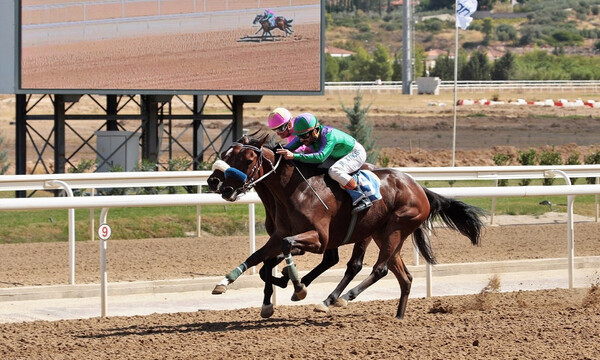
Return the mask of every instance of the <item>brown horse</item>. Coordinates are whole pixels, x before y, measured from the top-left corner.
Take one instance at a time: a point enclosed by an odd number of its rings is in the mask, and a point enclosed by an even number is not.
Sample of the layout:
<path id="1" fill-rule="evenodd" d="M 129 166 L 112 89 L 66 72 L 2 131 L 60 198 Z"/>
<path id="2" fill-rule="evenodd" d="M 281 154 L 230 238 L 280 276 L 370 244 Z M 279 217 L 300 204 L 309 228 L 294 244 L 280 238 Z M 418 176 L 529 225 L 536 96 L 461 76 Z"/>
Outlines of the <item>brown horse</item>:
<path id="1" fill-rule="evenodd" d="M 363 291 L 391 271 L 397 278 L 401 291 L 396 317 L 402 318 L 405 312 L 412 279 L 400 255 L 401 247 L 408 236 L 414 233 L 414 240 L 422 256 L 430 263 L 435 262 L 425 231 L 431 220 L 438 217 L 451 228 L 459 231 L 470 239 L 473 244 L 479 245 L 482 223 L 479 217 L 482 210 L 459 201 L 443 197 L 423 188 L 409 176 L 393 169 L 380 169 L 373 171 L 380 178 L 382 199 L 375 202 L 371 208 L 358 215 L 358 220 L 352 234 L 346 240 L 346 234 L 350 221 L 351 200 L 344 191 L 320 169 L 283 160 L 275 154 L 272 145 L 265 145 L 266 135 L 253 144 L 234 143 L 227 152 L 224 159 L 230 168 L 226 170 L 220 192 L 225 200 L 233 201 L 254 186 L 262 200 L 264 192 L 269 192 L 275 201 L 276 212 L 270 214 L 275 228 L 267 243 L 228 276 L 225 281 L 233 274 L 233 280 L 249 267 L 276 258 L 281 252 L 286 257 L 287 272 L 298 298 L 304 298 L 306 290 L 298 278 L 292 255 L 305 252 L 321 253 L 348 243 L 357 243 L 354 252 L 364 252 L 371 235 L 380 249 L 379 256 L 370 275 L 357 286 L 339 298 L 346 285 L 342 282 L 322 304 L 321 309 L 325 310 L 337 300 L 344 302 L 353 300 Z M 265 290 L 263 310 L 272 306 Z M 265 209 L 269 212 L 273 208 L 269 206 Z"/>
<path id="2" fill-rule="evenodd" d="M 263 14 L 258 14 L 253 21 L 253 25 L 258 23 L 262 26 L 254 33 L 256 34 L 262 30 L 261 37 L 266 37 L 267 35 L 273 37 L 271 30 L 278 29 L 284 32 L 286 37 L 290 35 L 294 32 L 292 26 L 293 19 L 289 19 L 289 20 L 282 16 L 277 16 L 275 19 L 275 25 L 273 26 L 266 18 Z"/>
<path id="3" fill-rule="evenodd" d="M 273 312 L 273 306 L 269 305 L 273 292 L 272 284 L 284 288 L 289 284 L 289 277 L 285 267 L 281 278 L 272 277 L 272 269 L 284 259 L 279 254 L 276 258 L 266 260 L 259 273 L 265 284 L 265 305 L 260 313 L 264 317 L 270 317 Z M 349 284 L 362 269 L 362 264 L 366 250 L 372 239 L 370 237 L 360 242 L 356 242 L 350 259 L 347 265 L 347 269 L 339 285 L 339 294 Z M 324 250 L 322 261 L 301 279 L 302 284 L 307 287 L 321 274 L 339 262 L 339 253 L 338 248 Z M 266 209 L 265 228 L 268 234 L 272 235 L 275 231 L 275 221 L 271 214 L 277 214 L 277 199 L 264 187 L 258 184 L 256 188 Z M 216 162 L 212 173 L 207 180 L 209 191 L 218 193 L 225 177 L 223 172 L 220 168 Z M 215 287 L 213 294 L 217 295 L 225 293 L 228 287 L 238 276 L 237 269 L 228 275 L 225 280 Z M 266 249 L 262 248 L 250 256 L 252 257 L 245 262 L 254 264 Z M 247 144 L 258 141 L 244 136 L 237 142 Z M 371 164 L 365 163 L 360 169 L 371 170 L 376 168 Z M 280 251 L 281 245 L 273 242 L 269 244 L 277 251 Z M 327 306 L 335 302 L 340 294 L 325 302 Z M 221 154 L 221 159 L 227 159 L 229 155 L 228 151 Z M 296 292 L 291 298 L 295 301 L 301 300 Z M 300 255 L 299 251 L 293 255 Z"/>

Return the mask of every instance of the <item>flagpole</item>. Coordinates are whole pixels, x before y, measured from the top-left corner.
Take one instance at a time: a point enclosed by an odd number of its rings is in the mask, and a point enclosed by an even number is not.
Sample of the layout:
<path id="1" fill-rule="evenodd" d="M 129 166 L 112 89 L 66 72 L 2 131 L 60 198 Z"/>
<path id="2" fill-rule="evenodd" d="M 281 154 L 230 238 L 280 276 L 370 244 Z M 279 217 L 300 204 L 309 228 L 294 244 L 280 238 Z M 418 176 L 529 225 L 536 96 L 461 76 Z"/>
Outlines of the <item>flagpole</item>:
<path id="1" fill-rule="evenodd" d="M 452 157 L 451 166 L 454 167 L 455 165 L 456 139 L 457 115 L 457 84 L 458 62 L 458 29 L 459 25 L 457 16 L 458 0 L 455 0 L 455 44 L 454 67 L 454 86 L 453 90 L 454 94 L 453 109 L 453 127 L 452 150 Z"/>

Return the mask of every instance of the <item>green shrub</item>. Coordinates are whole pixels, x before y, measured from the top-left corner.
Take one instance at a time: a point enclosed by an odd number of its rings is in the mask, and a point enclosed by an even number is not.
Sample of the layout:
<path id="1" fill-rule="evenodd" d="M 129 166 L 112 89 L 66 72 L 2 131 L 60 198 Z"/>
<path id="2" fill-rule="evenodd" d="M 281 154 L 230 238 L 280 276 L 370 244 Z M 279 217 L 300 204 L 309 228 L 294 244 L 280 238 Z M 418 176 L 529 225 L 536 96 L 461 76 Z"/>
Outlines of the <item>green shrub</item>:
<path id="1" fill-rule="evenodd" d="M 562 160 L 561 156 L 559 152 L 555 151 L 554 147 L 550 150 L 543 150 L 539 158 L 539 165 L 562 165 Z M 544 178 L 542 183 L 546 186 L 554 184 L 555 178 Z"/>
<path id="2" fill-rule="evenodd" d="M 0 175 L 4 175 L 10 166 L 10 164 L 8 161 L 8 150 L 3 150 L 4 137 L 0 135 Z"/>
<path id="3" fill-rule="evenodd" d="M 579 152 L 575 150 L 574 152 L 569 155 L 565 163 L 565 165 L 581 165 L 580 157 L 580 153 Z M 577 178 L 570 178 L 571 182 L 571 184 L 575 184 L 577 182 Z"/>
<path id="4" fill-rule="evenodd" d="M 96 164 L 97 163 L 93 160 L 81 160 L 77 165 L 70 168 L 68 170 L 69 173 L 84 173 L 93 170 L 93 169 Z"/>
<path id="5" fill-rule="evenodd" d="M 524 166 L 532 165 L 536 165 L 537 159 L 537 153 L 534 148 L 533 150 L 532 148 L 528 150 L 530 151 L 524 152 L 519 150 L 517 159 L 520 164 Z M 531 179 L 524 179 L 520 180 L 519 185 L 523 186 L 527 186 L 531 183 Z"/>
<path id="6" fill-rule="evenodd" d="M 592 153 L 584 157 L 584 162 L 586 165 L 593 164 L 600 164 L 600 151 L 596 151 L 598 152 Z M 594 177 L 589 177 L 585 179 L 588 184 L 595 184 L 596 182 L 596 178 Z"/>
<path id="7" fill-rule="evenodd" d="M 493 158 L 494 163 L 498 166 L 505 166 L 510 165 L 511 159 L 510 155 L 502 153 L 496 153 Z M 508 182 L 508 179 L 499 179 L 498 182 L 498 186 L 507 186 Z"/>

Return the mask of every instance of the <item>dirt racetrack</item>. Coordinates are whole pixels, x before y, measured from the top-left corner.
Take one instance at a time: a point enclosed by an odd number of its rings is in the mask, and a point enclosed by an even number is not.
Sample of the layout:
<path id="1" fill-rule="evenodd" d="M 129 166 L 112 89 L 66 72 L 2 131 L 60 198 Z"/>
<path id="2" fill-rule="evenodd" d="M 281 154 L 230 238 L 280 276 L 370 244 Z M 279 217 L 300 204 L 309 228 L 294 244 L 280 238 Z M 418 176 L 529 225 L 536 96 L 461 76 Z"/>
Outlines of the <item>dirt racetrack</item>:
<path id="1" fill-rule="evenodd" d="M 597 359 L 600 352 L 600 291 L 597 277 L 587 289 L 506 293 L 486 292 L 476 295 L 410 300 L 406 318 L 401 321 L 394 319 L 397 301 L 352 302 L 348 308 L 334 308 L 330 314 L 315 313 L 312 305 L 278 306 L 273 319 L 261 320 L 258 308 L 229 311 L 201 311 L 189 313 L 65 321 L 0 324 L 0 358 L 7 359 L 85 358 L 90 359 L 191 359 L 223 359 L 242 355 L 250 359 L 298 358 L 307 359 L 357 358 L 364 359 L 449 359 L 466 358 L 529 359 L 546 358 Z M 204 236 L 200 238 L 158 239 L 109 241 L 109 281 L 125 281 L 196 277 L 206 275 L 221 275 L 239 263 L 247 250 L 247 237 L 219 238 Z M 438 229 L 433 244 L 440 263 L 559 257 L 564 257 L 565 228 L 563 224 L 492 226 L 486 228 L 482 246 L 472 248 L 467 240 L 445 229 Z M 67 245 L 62 243 L 0 245 L 0 269 L 3 287 L 43 284 L 65 283 L 67 278 Z M 77 244 L 77 283 L 97 282 L 98 242 L 85 241 Z M 600 256 L 599 223 L 579 222 L 576 226 L 576 256 Z M 320 256 L 309 254 L 295 259 L 301 270 L 309 269 L 320 260 Z M 412 264 L 412 248 L 409 242 L 402 251 L 407 264 Z M 376 253 L 374 244 L 366 255 L 365 266 L 372 266 Z M 342 247 L 340 267 L 344 267 L 352 247 Z M 544 220 L 562 222 L 565 214 L 549 214 Z M 259 299 L 249 299 L 254 305 Z"/>

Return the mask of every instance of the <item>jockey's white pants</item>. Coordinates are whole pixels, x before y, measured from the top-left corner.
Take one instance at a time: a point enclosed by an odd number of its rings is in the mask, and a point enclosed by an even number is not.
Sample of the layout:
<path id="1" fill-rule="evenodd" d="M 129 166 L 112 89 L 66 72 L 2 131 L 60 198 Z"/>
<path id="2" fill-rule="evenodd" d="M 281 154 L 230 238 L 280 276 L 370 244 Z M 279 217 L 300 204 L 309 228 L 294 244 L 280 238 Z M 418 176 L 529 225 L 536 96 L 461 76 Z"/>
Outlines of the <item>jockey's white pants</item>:
<path id="1" fill-rule="evenodd" d="M 365 149 L 358 141 L 356 141 L 352 151 L 347 155 L 341 158 L 330 167 L 328 171 L 329 176 L 336 181 L 343 187 L 353 178 L 349 174 L 358 170 L 365 163 L 367 156 Z"/>

